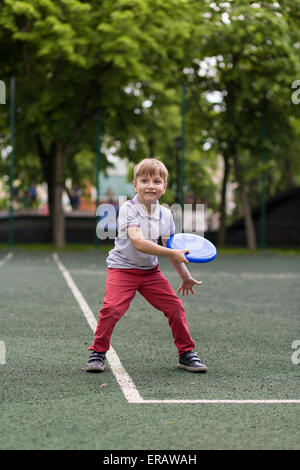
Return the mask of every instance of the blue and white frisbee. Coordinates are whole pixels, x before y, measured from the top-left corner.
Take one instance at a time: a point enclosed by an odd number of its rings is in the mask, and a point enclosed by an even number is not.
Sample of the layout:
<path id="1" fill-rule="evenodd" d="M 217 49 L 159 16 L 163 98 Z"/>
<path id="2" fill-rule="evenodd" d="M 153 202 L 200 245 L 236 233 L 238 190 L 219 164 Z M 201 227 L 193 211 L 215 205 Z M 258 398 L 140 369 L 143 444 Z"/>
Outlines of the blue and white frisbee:
<path id="1" fill-rule="evenodd" d="M 185 255 L 188 261 L 194 263 L 205 263 L 213 261 L 217 255 L 217 251 L 215 246 L 208 240 L 196 234 L 182 233 L 172 235 L 167 242 L 167 247 L 171 249 L 181 249 L 190 250 Z"/>

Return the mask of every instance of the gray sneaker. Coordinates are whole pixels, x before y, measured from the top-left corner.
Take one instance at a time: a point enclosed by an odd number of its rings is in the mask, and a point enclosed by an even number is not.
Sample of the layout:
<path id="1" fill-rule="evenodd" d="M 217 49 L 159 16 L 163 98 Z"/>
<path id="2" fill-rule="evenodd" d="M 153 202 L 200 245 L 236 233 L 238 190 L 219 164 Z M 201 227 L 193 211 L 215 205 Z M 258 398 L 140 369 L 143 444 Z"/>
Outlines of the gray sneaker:
<path id="1" fill-rule="evenodd" d="M 185 369 L 192 372 L 206 372 L 208 369 L 206 365 L 201 363 L 201 362 L 197 354 L 191 350 L 184 353 L 179 356 L 179 360 L 178 367 L 181 368 Z"/>
<path id="2" fill-rule="evenodd" d="M 85 371 L 90 372 L 100 372 L 104 371 L 105 366 L 105 362 L 106 356 L 104 352 L 100 353 L 95 351 L 92 351 L 89 357 L 87 365 L 85 367 Z"/>

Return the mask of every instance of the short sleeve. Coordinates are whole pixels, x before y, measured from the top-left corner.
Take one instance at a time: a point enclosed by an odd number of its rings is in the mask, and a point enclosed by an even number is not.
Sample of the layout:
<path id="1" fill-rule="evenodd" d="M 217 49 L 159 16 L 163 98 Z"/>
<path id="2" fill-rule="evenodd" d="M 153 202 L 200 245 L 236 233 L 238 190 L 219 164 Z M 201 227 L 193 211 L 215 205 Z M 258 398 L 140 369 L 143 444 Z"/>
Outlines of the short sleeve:
<path id="1" fill-rule="evenodd" d="M 170 214 L 170 236 L 174 235 L 175 233 L 175 225 L 174 220 L 171 212 Z"/>
<path id="2" fill-rule="evenodd" d="M 132 204 L 128 201 L 121 205 L 119 212 L 118 221 L 118 228 L 120 232 L 125 231 L 129 227 L 139 227 L 140 225 L 138 217 L 137 212 Z"/>

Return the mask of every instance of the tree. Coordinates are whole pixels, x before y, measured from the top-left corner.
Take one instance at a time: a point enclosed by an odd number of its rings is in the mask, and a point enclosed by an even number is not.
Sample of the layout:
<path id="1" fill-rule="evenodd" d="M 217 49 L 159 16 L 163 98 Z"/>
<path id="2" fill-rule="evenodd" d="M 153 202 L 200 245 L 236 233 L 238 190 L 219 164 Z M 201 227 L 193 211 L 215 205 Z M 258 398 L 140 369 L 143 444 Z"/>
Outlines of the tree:
<path id="1" fill-rule="evenodd" d="M 67 175 L 79 178 L 81 168 L 92 174 L 92 167 L 87 160 L 95 151 L 96 115 L 101 110 L 103 129 L 103 140 L 107 146 L 115 145 L 120 155 L 135 161 L 143 156 L 159 155 L 170 167 L 170 189 L 176 193 L 176 175 L 174 138 L 180 136 L 180 89 L 183 82 L 188 83 L 188 99 L 186 153 L 186 185 L 215 205 L 215 188 L 206 167 L 213 168 L 218 154 L 222 155 L 225 169 L 220 202 L 221 221 L 220 242 L 224 243 L 226 215 L 226 189 L 228 179 L 234 179 L 239 185 L 238 209 L 242 209 L 246 223 L 248 246 L 254 249 L 256 242 L 250 208 L 258 202 L 261 172 L 267 172 L 269 194 L 297 180 L 299 165 L 297 161 L 299 110 L 291 101 L 291 84 L 299 75 L 299 0 L 252 2 L 193 2 L 164 0 L 115 0 L 91 0 L 84 2 L 77 0 L 28 0 L 22 1 L 4 0 L 0 15 L 0 39 L 7 47 L 0 52 L 1 79 L 8 79 L 13 73 L 17 78 L 17 141 L 18 157 L 26 158 L 35 153 L 39 155 L 44 178 L 48 183 L 54 242 L 59 246 L 64 244 L 64 217 L 61 207 L 61 195 Z M 267 137 L 262 139 L 262 123 L 266 114 L 267 118 Z M 269 156 L 267 163 L 261 163 L 262 147 L 266 148 Z M 9 129 L 3 129 L 2 142 L 9 137 Z"/>
<path id="2" fill-rule="evenodd" d="M 241 204 L 245 221 L 248 246 L 251 250 L 256 248 L 256 240 L 249 201 L 248 182 L 248 175 L 252 173 L 254 168 L 264 169 L 259 162 L 263 144 L 274 149 L 277 145 L 277 154 L 282 158 L 287 149 L 280 145 L 286 141 L 286 130 L 290 138 L 294 130 L 289 123 L 289 116 L 295 112 L 290 103 L 290 85 L 299 70 L 298 54 L 300 2 L 281 2 L 268 1 L 264 2 L 248 2 L 241 0 L 238 2 L 210 3 L 205 6 L 206 11 L 201 13 L 195 18 L 197 29 L 195 29 L 195 51 L 198 43 L 198 55 L 195 54 L 192 66 L 191 80 L 201 93 L 218 92 L 223 98 L 218 111 L 217 121 L 213 124 L 209 132 L 224 159 L 224 179 L 222 189 L 221 212 L 222 217 L 220 243 L 224 242 L 226 182 L 232 166 L 235 179 L 238 183 Z M 282 117 L 286 115 L 285 124 L 281 129 L 270 118 L 269 123 L 273 129 L 277 127 L 277 136 L 272 135 L 270 128 L 266 141 L 262 142 L 262 133 L 263 105 L 267 101 L 269 116 L 274 116 L 274 111 Z M 280 162 L 276 160 L 276 165 L 281 166 Z"/>
<path id="3" fill-rule="evenodd" d="M 118 113 L 122 106 L 124 89 L 131 81 L 161 79 L 161 71 L 165 68 L 174 73 L 181 69 L 180 64 L 185 61 L 184 48 L 189 36 L 190 24 L 187 5 L 184 0 L 178 0 L 175 5 L 171 0 L 149 2 L 145 0 L 117 0 L 113 2 L 106 0 L 91 0 L 84 3 L 78 0 L 43 1 L 33 0 L 20 1 L 5 0 L 0 13 L 0 22 L 11 57 L 19 58 L 17 68 L 12 62 L 6 68 L 6 76 L 13 74 L 17 76 L 18 96 L 18 105 L 21 109 L 18 117 L 19 139 L 25 144 L 18 148 L 24 152 L 34 146 L 40 158 L 44 178 L 47 182 L 54 243 L 58 246 L 64 246 L 64 217 L 61 202 L 64 169 L 73 156 L 78 145 L 84 141 L 91 143 L 91 127 L 95 122 L 95 116 L 100 108 L 106 126 L 105 133 L 111 135 L 112 121 L 121 119 Z"/>

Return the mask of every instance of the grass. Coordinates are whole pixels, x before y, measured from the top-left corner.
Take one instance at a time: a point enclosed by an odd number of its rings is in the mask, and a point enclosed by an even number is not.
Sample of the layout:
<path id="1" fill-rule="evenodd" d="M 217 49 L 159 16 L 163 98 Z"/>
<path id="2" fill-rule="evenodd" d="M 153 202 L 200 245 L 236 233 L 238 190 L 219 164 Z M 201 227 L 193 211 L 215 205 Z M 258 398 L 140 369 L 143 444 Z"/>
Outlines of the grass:
<path id="1" fill-rule="evenodd" d="M 252 255 L 258 256 L 273 255 L 296 256 L 300 256 L 300 247 L 281 248 L 279 247 L 261 249 L 251 250 L 246 249 L 248 248 L 232 247 L 218 248 L 218 256 L 227 255 L 245 255 L 254 256 Z"/>
<path id="2" fill-rule="evenodd" d="M 9 247 L 8 243 L 0 243 L 0 251 L 12 250 L 22 252 L 31 252 L 35 251 L 40 252 L 45 251 L 68 252 L 79 252 L 98 251 L 106 253 L 114 247 L 114 243 L 101 243 L 101 241 L 97 247 L 93 244 L 68 244 L 63 248 L 58 248 L 53 244 L 21 244 L 17 243 L 10 247 Z M 218 248 L 218 257 L 223 256 L 241 255 L 254 256 L 276 255 L 293 256 L 300 256 L 300 247 L 296 247 L 282 248 L 278 247 L 262 249 L 252 250 L 242 247 L 226 247 L 222 248 Z"/>
<path id="3" fill-rule="evenodd" d="M 112 249 L 114 245 L 105 243 L 106 244 L 100 244 L 96 247 L 95 245 L 89 244 L 70 244 L 64 245 L 66 246 L 62 248 L 58 248 L 53 244 L 20 244 L 16 243 L 11 247 L 6 243 L 0 243 L 0 250 L 6 251 L 10 250 L 22 252 L 41 252 L 45 251 L 68 252 L 68 251 L 73 252 L 98 251 L 105 253 Z"/>

